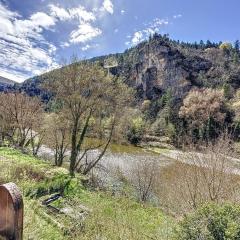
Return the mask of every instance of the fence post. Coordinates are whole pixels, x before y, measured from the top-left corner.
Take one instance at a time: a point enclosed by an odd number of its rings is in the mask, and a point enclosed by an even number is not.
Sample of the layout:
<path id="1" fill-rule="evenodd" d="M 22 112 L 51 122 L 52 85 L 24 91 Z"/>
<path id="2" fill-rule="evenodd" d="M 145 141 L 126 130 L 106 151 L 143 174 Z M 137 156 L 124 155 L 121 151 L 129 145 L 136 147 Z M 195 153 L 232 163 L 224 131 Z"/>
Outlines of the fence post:
<path id="1" fill-rule="evenodd" d="M 8 184 L 1 185 L 0 188 L 0 237 L 2 236 L 4 239 L 9 240 L 22 240 L 23 232 L 23 201 L 21 193 L 18 187 L 13 183 L 6 183 Z"/>

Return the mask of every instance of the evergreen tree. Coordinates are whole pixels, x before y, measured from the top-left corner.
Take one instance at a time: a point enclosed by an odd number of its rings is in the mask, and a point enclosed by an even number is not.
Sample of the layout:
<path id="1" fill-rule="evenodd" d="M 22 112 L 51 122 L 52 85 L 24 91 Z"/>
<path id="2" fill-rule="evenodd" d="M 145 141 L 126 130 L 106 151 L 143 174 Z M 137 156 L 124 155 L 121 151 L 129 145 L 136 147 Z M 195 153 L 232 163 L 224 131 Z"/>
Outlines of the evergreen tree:
<path id="1" fill-rule="evenodd" d="M 224 97 L 229 100 L 232 96 L 232 90 L 230 84 L 226 83 L 223 85 L 223 87 Z"/>
<path id="2" fill-rule="evenodd" d="M 201 49 L 204 49 L 205 45 L 203 40 L 201 40 L 199 44 Z"/>
<path id="3" fill-rule="evenodd" d="M 212 46 L 212 44 L 210 40 L 207 40 L 206 44 L 206 48 L 211 48 Z"/>
<path id="4" fill-rule="evenodd" d="M 239 53 L 239 47 L 240 49 L 239 44 L 240 46 L 239 40 L 236 40 L 234 44 L 234 48 L 237 53 Z"/>
<path id="5" fill-rule="evenodd" d="M 236 51 L 233 55 L 233 60 L 234 64 L 238 64 L 239 62 L 239 53 L 237 52 Z"/>

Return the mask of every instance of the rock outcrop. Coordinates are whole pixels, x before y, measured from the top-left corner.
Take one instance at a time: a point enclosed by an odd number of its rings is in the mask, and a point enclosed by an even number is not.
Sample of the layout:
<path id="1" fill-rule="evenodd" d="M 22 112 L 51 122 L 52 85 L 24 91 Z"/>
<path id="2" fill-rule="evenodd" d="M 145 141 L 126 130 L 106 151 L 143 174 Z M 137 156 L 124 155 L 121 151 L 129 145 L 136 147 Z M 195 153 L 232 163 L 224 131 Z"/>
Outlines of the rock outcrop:
<path id="1" fill-rule="evenodd" d="M 156 40 L 141 45 L 124 53 L 129 57 L 127 59 L 123 59 L 118 68 L 117 73 L 125 78 L 127 83 L 133 87 L 137 88 L 143 99 L 152 99 L 156 98 L 168 89 L 172 89 L 172 94 L 178 98 L 181 98 L 191 88 L 193 79 L 197 77 L 200 71 L 203 72 L 207 72 L 211 67 L 211 62 L 202 58 L 195 56 L 190 58 L 185 56 L 177 49 L 161 41 Z M 113 69 L 113 73 L 117 72 Z"/>
<path id="2" fill-rule="evenodd" d="M 146 99 L 153 100 L 158 99 L 164 93 L 170 89 L 175 99 L 181 100 L 191 88 L 195 86 L 200 87 L 222 87 L 227 83 L 239 87 L 240 65 L 233 65 L 231 55 L 226 55 L 222 49 L 216 43 L 209 47 L 199 45 L 180 43 L 160 35 L 157 35 L 148 41 L 143 42 L 132 48 L 127 50 L 123 53 L 98 57 L 88 60 L 92 62 L 98 61 L 103 67 L 106 61 L 113 59 L 117 61 L 118 65 L 110 69 L 112 74 L 122 77 L 128 85 L 137 89 L 137 98 L 140 102 Z M 26 92 L 31 96 L 36 95 L 41 97 L 46 103 L 50 99 L 50 95 L 41 89 L 41 77 L 37 76 L 24 82 L 20 87 L 22 91 Z"/>

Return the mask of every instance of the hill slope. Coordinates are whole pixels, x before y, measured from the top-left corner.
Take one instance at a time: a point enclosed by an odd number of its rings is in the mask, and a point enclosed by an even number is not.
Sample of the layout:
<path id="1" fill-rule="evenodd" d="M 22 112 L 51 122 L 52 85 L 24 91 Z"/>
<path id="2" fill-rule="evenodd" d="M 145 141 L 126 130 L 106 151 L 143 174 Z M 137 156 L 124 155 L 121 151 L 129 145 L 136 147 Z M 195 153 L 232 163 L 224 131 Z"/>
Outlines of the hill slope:
<path id="1" fill-rule="evenodd" d="M 17 82 L 14 82 L 14 81 L 0 76 L 0 84 L 3 85 L 11 85 L 11 86 L 15 84 Z"/>
<path id="2" fill-rule="evenodd" d="M 48 240 L 63 239 L 130 239 L 134 240 L 141 239 L 170 239 L 172 232 L 174 221 L 171 217 L 167 216 L 159 209 L 148 204 L 143 205 L 130 198 L 122 196 L 114 196 L 107 192 L 90 190 L 82 185 L 82 178 L 79 174 L 74 178 L 70 178 L 66 169 L 62 168 L 54 167 L 49 163 L 25 154 L 10 148 L 0 147 L 0 165 L 1 169 L 0 176 L 0 184 L 12 181 L 17 183 L 24 195 L 24 239 L 33 239 L 37 240 L 42 239 Z M 44 206 L 41 202 L 53 194 L 61 192 L 65 188 L 63 196 L 52 204 L 52 208 Z"/>
<path id="3" fill-rule="evenodd" d="M 91 59 L 88 61 L 98 61 L 103 67 L 106 62 L 113 59 L 119 65 L 110 69 L 111 73 L 121 77 L 131 86 L 137 89 L 140 100 L 148 99 L 153 100 L 158 98 L 170 88 L 176 99 L 182 99 L 185 95 L 193 86 L 204 87 L 223 87 L 226 83 L 237 89 L 240 85 L 240 78 L 239 49 L 229 48 L 221 48 L 221 43 L 209 43 L 211 42 L 197 44 L 181 43 L 172 40 L 165 36 L 155 35 L 147 41 L 143 42 L 132 48 L 127 50 L 123 53 L 104 56 Z M 39 87 L 41 81 L 41 77 L 35 77 L 24 82 L 20 87 L 31 95 L 44 95 L 43 97 L 48 98 L 44 94 Z"/>

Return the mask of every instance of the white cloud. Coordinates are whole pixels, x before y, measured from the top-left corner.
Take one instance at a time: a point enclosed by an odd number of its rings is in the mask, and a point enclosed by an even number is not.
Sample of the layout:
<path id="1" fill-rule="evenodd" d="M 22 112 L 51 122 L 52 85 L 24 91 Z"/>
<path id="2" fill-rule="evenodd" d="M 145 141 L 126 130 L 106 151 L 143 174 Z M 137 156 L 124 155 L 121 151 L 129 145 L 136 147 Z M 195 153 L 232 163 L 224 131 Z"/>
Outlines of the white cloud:
<path id="1" fill-rule="evenodd" d="M 174 15 L 173 18 L 175 19 L 183 17 L 182 16 L 182 14 L 177 14 L 179 15 Z"/>
<path id="2" fill-rule="evenodd" d="M 70 46 L 70 43 L 68 42 L 63 42 L 59 45 L 63 48 L 66 48 Z"/>
<path id="3" fill-rule="evenodd" d="M 75 26 L 71 32 L 69 32 L 69 36 L 67 40 L 63 40 L 58 46 L 63 48 L 68 47 L 72 44 L 81 44 L 82 51 L 85 51 L 98 45 L 90 42 L 103 33 L 99 26 L 99 22 L 107 13 L 112 14 L 114 13 L 114 6 L 111 0 L 101 0 L 101 3 L 96 4 L 92 10 L 87 9 L 81 5 L 69 8 L 64 8 L 60 5 L 48 4 L 48 11 L 44 12 L 34 12 L 31 16 L 24 18 L 17 12 L 9 10 L 0 0 L 0 75 L 13 78 L 15 75 L 15 79 L 21 81 L 35 74 L 39 74 L 58 66 L 55 57 L 57 47 L 46 39 L 45 32 L 55 30 L 55 27 L 62 22 L 69 22 L 71 26 Z M 120 14 L 124 14 L 125 10 L 122 10 Z M 118 33 L 118 28 L 113 31 Z"/>
<path id="4" fill-rule="evenodd" d="M 55 17 L 62 21 L 68 20 L 72 18 L 71 17 L 68 11 L 63 8 L 61 8 L 55 5 L 51 4 L 49 6 L 50 10 L 50 14 Z"/>
<path id="5" fill-rule="evenodd" d="M 114 28 L 114 33 L 118 33 L 119 31 L 119 29 L 117 27 L 115 30 Z"/>
<path id="6" fill-rule="evenodd" d="M 98 28 L 94 27 L 91 25 L 87 23 L 82 23 L 84 24 L 80 24 L 77 30 L 72 31 L 72 33 L 70 35 L 70 42 L 73 43 L 83 43 L 92 39 L 102 34 L 102 31 Z"/>
<path id="7" fill-rule="evenodd" d="M 144 40 L 144 35 L 143 31 L 137 31 L 139 32 L 135 32 L 131 41 L 132 41 L 132 44 L 135 45 L 140 42 Z"/>
<path id="8" fill-rule="evenodd" d="M 92 47 L 88 44 L 84 46 L 80 49 L 83 51 L 86 51 Z"/>
<path id="9" fill-rule="evenodd" d="M 112 2 L 110 1 L 112 0 L 105 0 L 103 1 L 102 10 L 104 10 L 108 12 L 108 13 L 113 14 L 114 12 L 114 7 Z"/>
<path id="10" fill-rule="evenodd" d="M 26 76 L 25 75 L 20 73 L 19 71 L 15 71 L 13 70 L 10 72 L 5 69 L 1 69 L 0 67 L 0 76 L 4 77 L 5 78 L 9 78 L 7 79 L 13 80 L 17 82 L 22 82 L 25 78 L 26 80 Z"/>
<path id="11" fill-rule="evenodd" d="M 41 12 L 38 12 L 34 14 L 30 17 L 30 19 L 33 23 L 34 24 L 37 26 L 41 26 L 42 27 L 47 28 L 51 26 L 55 25 L 55 19 L 45 13 Z"/>
<path id="12" fill-rule="evenodd" d="M 81 48 L 82 51 L 86 51 L 93 48 L 96 48 L 100 45 L 98 44 L 87 44 Z"/>
<path id="13" fill-rule="evenodd" d="M 125 10 L 121 10 L 121 15 L 124 15 L 125 14 Z"/>
<path id="14" fill-rule="evenodd" d="M 75 8 L 71 8 L 65 9 L 52 4 L 50 6 L 49 4 L 51 15 L 57 18 L 62 21 L 69 21 L 74 19 L 78 20 L 78 27 L 71 32 L 69 38 L 69 42 L 66 42 L 60 45 L 64 48 L 70 46 L 70 43 L 76 44 L 77 43 L 84 43 L 91 40 L 96 37 L 102 34 L 102 30 L 98 28 L 93 26 L 92 23 L 96 21 L 96 17 L 93 12 L 89 11 L 88 11 L 82 6 L 81 5 Z"/>
<path id="15" fill-rule="evenodd" d="M 81 22 L 82 21 L 87 21 L 85 22 L 97 20 L 93 12 L 89 11 L 88 11 L 82 6 L 81 5 L 79 6 L 78 7 L 65 9 L 52 4 L 49 5 L 51 15 L 58 18 L 59 20 L 64 21 L 75 19 L 77 19 Z"/>
<path id="16" fill-rule="evenodd" d="M 154 20 L 146 24 L 145 23 L 145 28 L 142 30 L 137 31 L 131 36 L 128 35 L 127 38 L 131 38 L 131 42 L 128 41 L 124 44 L 129 45 L 135 45 L 141 42 L 142 41 L 147 39 L 148 37 L 156 32 L 159 32 L 161 27 L 165 25 L 168 25 L 169 23 L 167 19 L 163 19 L 155 18 Z"/>
<path id="17" fill-rule="evenodd" d="M 46 41 L 42 34 L 42 31 L 50 28 L 50 27 L 55 25 L 55 19 L 52 17 L 42 12 L 38 12 L 31 15 L 29 19 L 24 19 L 18 14 L 9 10 L 3 5 L 0 2 L 0 23 L 1 21 L 0 30 L 0 75 L 12 78 L 10 79 L 21 81 L 37 73 L 43 72 L 57 66 L 57 64 L 54 60 L 53 55 L 56 51 L 56 47 L 52 44 Z"/>
<path id="18" fill-rule="evenodd" d="M 87 22 L 96 20 L 96 18 L 93 13 L 86 10 L 85 9 L 83 6 L 78 6 L 80 7 L 76 8 L 69 9 L 69 12 L 70 16 L 73 16 L 78 18 L 80 22 L 81 21 L 85 21 Z"/>

